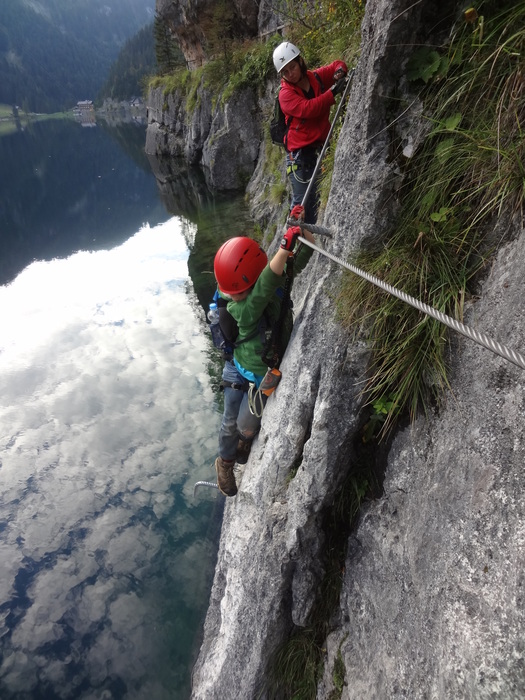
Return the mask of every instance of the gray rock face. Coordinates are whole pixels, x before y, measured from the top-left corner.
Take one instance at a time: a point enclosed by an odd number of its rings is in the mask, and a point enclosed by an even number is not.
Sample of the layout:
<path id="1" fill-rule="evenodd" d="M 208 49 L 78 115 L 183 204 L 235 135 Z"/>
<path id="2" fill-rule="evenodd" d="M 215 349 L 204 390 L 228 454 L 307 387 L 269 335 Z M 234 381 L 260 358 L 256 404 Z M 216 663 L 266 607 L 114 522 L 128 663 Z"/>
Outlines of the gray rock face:
<path id="1" fill-rule="evenodd" d="M 341 628 L 329 639 L 329 669 L 340 649 L 345 663 L 347 684 L 342 698 L 521 698 L 525 696 L 524 638 L 522 633 L 525 622 L 524 595 L 525 489 L 525 443 L 523 438 L 525 401 L 524 371 L 467 340 L 458 342 L 451 381 L 452 390 L 445 407 L 427 421 L 422 419 L 398 436 L 391 450 L 383 498 L 366 508 L 347 560 L 344 592 L 341 602 Z M 483 288 L 482 299 L 470 308 L 465 321 L 516 350 L 525 347 L 525 331 L 522 315 L 522 266 L 525 262 L 525 237 L 522 232 L 519 239 L 502 249 Z"/>
<path id="2" fill-rule="evenodd" d="M 235 94 L 229 102 L 225 104 L 224 110 L 217 110 L 213 116 L 210 129 L 210 135 L 203 144 L 202 157 L 202 165 L 209 176 L 212 187 L 222 190 L 239 189 L 246 185 L 254 171 L 259 151 L 260 137 L 260 115 L 253 91 L 246 89 Z"/>
<path id="3" fill-rule="evenodd" d="M 333 671 L 339 656 L 346 670 L 343 700 L 373 698 L 525 698 L 523 610 L 525 520 L 523 428 L 525 403 L 523 371 L 464 338 L 452 337 L 451 391 L 439 411 L 398 434 L 389 452 L 383 497 L 364 508 L 358 528 L 349 542 L 341 600 L 332 631 L 326 642 L 325 674 L 318 689 L 318 700 L 329 700 L 334 690 Z M 355 458 L 352 446 L 361 422 L 361 390 L 369 356 L 365 344 L 349 344 L 334 320 L 333 295 L 341 269 L 316 253 L 294 285 L 295 329 L 281 369 L 284 377 L 265 410 L 261 432 L 239 480 L 239 496 L 226 502 L 217 566 L 201 651 L 194 669 L 192 699 L 263 698 L 267 659 L 295 625 L 305 626 L 321 580 L 324 539 L 321 521 Z M 369 0 L 364 24 L 362 50 L 337 151 L 331 194 L 324 220 L 334 235 L 322 245 L 343 259 L 371 238 L 385 235 L 395 214 L 395 186 L 400 176 L 391 156 L 392 137 L 400 138 L 405 156 L 409 156 L 423 133 L 416 101 L 400 121 L 399 91 L 404 62 L 414 46 L 426 41 L 442 17 L 456 14 L 456 3 L 402 0 Z M 188 126 L 176 95 L 166 111 L 163 95 L 152 95 L 148 147 L 204 164 L 211 181 L 234 181 L 224 168 L 226 159 L 255 163 L 258 156 L 251 137 L 232 136 L 239 105 L 212 114 L 203 95 Z M 525 239 L 516 223 L 513 237 L 500 252 L 476 302 L 468 309 L 465 321 L 518 351 L 525 346 L 521 274 L 525 261 Z M 256 105 L 243 95 L 243 104 Z"/>
<path id="4" fill-rule="evenodd" d="M 310 297 L 300 310 L 302 321 L 298 324 L 282 367 L 283 377 L 278 389 L 267 405 L 262 429 L 242 478 L 238 496 L 226 503 L 218 562 L 205 630 L 205 639 L 194 674 L 193 698 L 256 697 L 262 682 L 268 655 L 293 624 L 304 624 L 322 573 L 317 562 L 323 543 L 319 536 L 319 521 L 324 507 L 332 500 L 341 478 L 334 466 L 348 459 L 345 437 L 354 428 L 359 400 L 357 380 L 363 370 L 364 352 L 359 346 L 350 351 L 340 339 L 338 329 L 331 322 L 325 323 L 323 340 L 317 334 L 317 316 L 327 319 L 331 313 L 329 300 L 320 288 L 329 273 L 328 266 L 319 261 L 302 273 L 310 278 L 319 277 L 318 296 L 315 301 Z M 287 484 L 291 468 L 296 462 L 300 463 L 296 476 Z M 305 441 L 310 425 L 312 435 Z M 337 375 L 337 393 L 333 391 Z"/>

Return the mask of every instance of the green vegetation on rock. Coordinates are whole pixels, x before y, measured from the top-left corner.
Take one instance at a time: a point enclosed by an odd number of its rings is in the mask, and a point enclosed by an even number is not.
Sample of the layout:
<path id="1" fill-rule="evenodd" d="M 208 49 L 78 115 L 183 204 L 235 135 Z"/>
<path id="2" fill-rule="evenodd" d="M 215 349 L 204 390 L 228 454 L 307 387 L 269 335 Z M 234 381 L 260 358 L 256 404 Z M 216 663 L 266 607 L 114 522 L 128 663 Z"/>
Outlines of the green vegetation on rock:
<path id="1" fill-rule="evenodd" d="M 465 302 L 473 292 L 476 276 L 484 266 L 496 241 L 487 240 L 486 235 L 494 218 L 513 215 L 523 206 L 525 147 L 522 128 L 523 120 L 525 41 L 525 2 L 484 2 L 482 15 L 472 10 L 458 20 L 446 46 L 417 49 L 406 69 L 415 89 L 420 86 L 429 133 L 412 158 L 403 162 L 404 176 L 400 194 L 401 210 L 391 235 L 377 247 L 357 252 L 353 264 L 442 312 L 461 321 Z M 348 329 L 365 329 L 374 358 L 366 391 L 370 404 L 388 401 L 389 407 L 382 426 L 383 435 L 394 426 L 398 417 L 408 411 L 412 418 L 438 400 L 448 385 L 447 349 L 448 339 L 446 327 L 349 272 L 345 276 L 338 298 L 339 318 Z"/>

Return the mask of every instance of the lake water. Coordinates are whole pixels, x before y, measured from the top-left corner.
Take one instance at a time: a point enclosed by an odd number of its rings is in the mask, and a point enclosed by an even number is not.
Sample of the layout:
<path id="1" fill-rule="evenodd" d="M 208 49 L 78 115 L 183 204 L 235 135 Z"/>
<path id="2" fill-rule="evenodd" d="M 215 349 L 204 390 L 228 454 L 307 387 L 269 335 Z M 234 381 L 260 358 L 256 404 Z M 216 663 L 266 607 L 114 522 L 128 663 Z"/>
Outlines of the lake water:
<path id="1" fill-rule="evenodd" d="M 0 559 L 0 699 L 188 699 L 192 664 L 197 652 L 210 589 L 223 506 L 222 496 L 207 488 L 193 492 L 195 481 L 212 479 L 221 406 L 216 384 L 221 365 L 210 344 L 203 310 L 213 290 L 212 260 L 215 251 L 225 238 L 246 231 L 247 214 L 241 199 L 218 200 L 209 193 L 199 173 L 180 171 L 168 164 L 149 163 L 143 153 L 145 129 L 129 125 L 114 129 L 48 121 L 0 138 Z M 152 166 L 163 181 L 157 185 Z"/>

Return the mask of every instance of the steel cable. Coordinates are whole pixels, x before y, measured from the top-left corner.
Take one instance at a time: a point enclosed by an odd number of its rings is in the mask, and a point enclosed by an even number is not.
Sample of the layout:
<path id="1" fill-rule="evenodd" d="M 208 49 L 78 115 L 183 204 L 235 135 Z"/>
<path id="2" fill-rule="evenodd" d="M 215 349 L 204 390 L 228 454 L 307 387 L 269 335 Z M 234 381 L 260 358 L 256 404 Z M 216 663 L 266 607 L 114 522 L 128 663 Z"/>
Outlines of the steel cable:
<path id="1" fill-rule="evenodd" d="M 514 364 L 522 369 L 525 369 L 525 358 L 519 353 L 499 343 L 483 333 L 477 331 L 454 319 L 372 275 L 359 269 L 355 266 L 320 248 L 303 237 L 298 237 L 299 241 L 357 275 L 377 286 L 383 290 L 454 330 Z M 322 227 L 306 224 L 299 224 L 313 233 L 324 233 L 329 235 L 328 231 Z"/>

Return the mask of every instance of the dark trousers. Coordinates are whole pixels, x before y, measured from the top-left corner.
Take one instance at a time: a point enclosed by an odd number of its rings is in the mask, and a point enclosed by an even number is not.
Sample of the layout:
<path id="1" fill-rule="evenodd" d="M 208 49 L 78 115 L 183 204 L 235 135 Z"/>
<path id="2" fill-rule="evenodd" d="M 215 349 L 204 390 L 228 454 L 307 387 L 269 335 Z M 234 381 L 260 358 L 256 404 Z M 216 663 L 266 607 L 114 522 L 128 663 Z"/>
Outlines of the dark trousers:
<path id="1" fill-rule="evenodd" d="M 320 150 L 309 147 L 289 152 L 286 157 L 287 174 L 291 183 L 292 195 L 291 208 L 297 204 L 302 203 L 314 171 Z M 314 182 L 310 190 L 307 201 L 304 205 L 305 211 L 305 222 L 312 223 L 316 223 L 319 206 L 319 185 L 321 170 L 319 169 Z"/>

